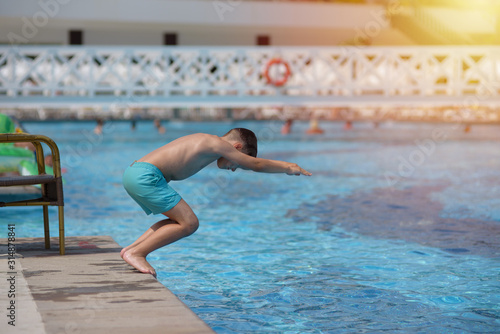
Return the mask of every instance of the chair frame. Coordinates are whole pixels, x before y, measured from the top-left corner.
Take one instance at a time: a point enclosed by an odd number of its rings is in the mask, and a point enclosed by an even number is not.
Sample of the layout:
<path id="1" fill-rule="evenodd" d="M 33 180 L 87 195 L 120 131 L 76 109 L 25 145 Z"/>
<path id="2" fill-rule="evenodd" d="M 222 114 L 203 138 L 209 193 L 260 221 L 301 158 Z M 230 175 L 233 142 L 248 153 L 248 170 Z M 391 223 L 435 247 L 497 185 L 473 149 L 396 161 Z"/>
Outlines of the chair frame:
<path id="1" fill-rule="evenodd" d="M 30 185 L 41 184 L 42 197 L 34 199 L 9 202 L 0 202 L 0 207 L 5 206 L 43 206 L 45 248 L 50 250 L 50 235 L 48 206 L 58 206 L 59 224 L 59 252 L 61 256 L 65 254 L 64 208 L 64 204 L 60 155 L 58 147 L 54 141 L 48 137 L 43 135 L 36 135 L 21 133 L 22 134 L 0 134 L 0 143 L 32 142 L 35 147 L 38 171 L 39 175 L 27 176 L 0 177 L 0 187 L 5 187 L 23 185 Z M 46 174 L 43 148 L 41 143 L 47 144 L 52 152 L 54 176 Z"/>

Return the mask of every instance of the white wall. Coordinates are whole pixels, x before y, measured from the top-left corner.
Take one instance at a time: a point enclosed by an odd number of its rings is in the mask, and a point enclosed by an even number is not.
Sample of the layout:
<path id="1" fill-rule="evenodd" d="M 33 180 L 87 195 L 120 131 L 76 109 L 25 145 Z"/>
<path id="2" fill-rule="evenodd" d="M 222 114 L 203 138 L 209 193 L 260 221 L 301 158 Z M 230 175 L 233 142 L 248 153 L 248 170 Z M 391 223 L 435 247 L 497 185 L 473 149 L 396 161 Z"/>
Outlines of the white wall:
<path id="1" fill-rule="evenodd" d="M 178 33 L 178 45 L 222 45 L 243 45 L 250 46 L 256 44 L 256 37 L 260 34 L 269 35 L 271 39 L 271 45 L 278 46 L 333 46 L 360 36 L 364 34 L 363 30 L 341 29 L 318 29 L 262 27 L 235 27 L 231 28 L 223 27 L 205 26 L 161 25 L 133 25 L 108 23 L 108 24 L 97 23 L 77 24 L 68 22 L 63 25 L 60 21 L 57 25 L 48 25 L 40 29 L 26 44 L 68 44 L 68 31 L 72 29 L 81 29 L 84 33 L 84 44 L 89 45 L 163 45 L 163 33 L 171 32 Z M 396 30 L 383 29 L 378 33 L 373 35 L 373 45 L 409 45 L 413 42 Z M 8 25 L 4 23 L 1 28 L 5 31 L 15 31 L 21 29 L 15 24 Z M 5 37 L 0 38 L 0 43 L 8 44 L 9 40 Z"/>
<path id="2" fill-rule="evenodd" d="M 411 40 L 389 26 L 384 16 L 385 9 L 380 6 L 293 2 L 286 2 L 186 0 L 7 0 L 0 0 L 0 43 L 18 42 L 18 44 L 68 44 L 68 30 L 75 29 L 84 31 L 84 45 L 162 45 L 164 32 L 177 32 L 179 45 L 255 45 L 257 34 L 271 35 L 271 45 L 331 46 L 363 36 L 371 37 L 373 45 L 406 45 L 413 44 Z"/>
<path id="3" fill-rule="evenodd" d="M 292 2 L 185 0 L 17 0 L 0 0 L 0 43 L 37 44 L 66 44 L 68 40 L 68 30 L 75 29 L 84 31 L 84 44 L 107 45 L 162 45 L 164 32 L 177 32 L 179 45 L 255 45 L 257 34 L 271 35 L 271 45 L 335 45 L 353 37 L 357 29 L 362 31 L 366 25 L 374 24 L 385 29 L 389 28 L 384 16 L 384 7 L 377 6 Z"/>
<path id="4" fill-rule="evenodd" d="M 84 30 L 84 44 L 89 45 L 163 45 L 163 34 L 159 31 L 142 31 L 132 30 L 128 31 L 124 30 L 120 31 L 113 31 L 99 30 L 91 28 Z"/>
<path id="5" fill-rule="evenodd" d="M 180 0 L 34 0 L 1 0 L 0 5 L 0 17 L 23 17 L 32 18 L 42 12 L 46 13 L 52 20 L 70 20 L 76 22 L 94 21 L 115 22 L 206 25 L 237 26 L 260 26 L 334 28 L 353 28 L 373 19 L 373 15 L 383 10 L 383 6 L 334 4 L 328 3 L 242 1 Z"/>

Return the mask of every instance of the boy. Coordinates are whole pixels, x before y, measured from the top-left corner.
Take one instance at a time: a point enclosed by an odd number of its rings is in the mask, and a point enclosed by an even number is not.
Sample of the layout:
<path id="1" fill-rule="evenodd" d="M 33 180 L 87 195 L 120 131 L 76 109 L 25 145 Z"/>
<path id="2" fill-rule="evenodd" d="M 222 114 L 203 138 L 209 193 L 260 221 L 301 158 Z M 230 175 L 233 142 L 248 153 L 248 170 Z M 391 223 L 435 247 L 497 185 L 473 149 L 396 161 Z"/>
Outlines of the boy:
<path id="1" fill-rule="evenodd" d="M 257 140 L 255 135 L 252 131 L 242 128 L 236 128 L 231 130 L 222 137 L 201 133 L 188 135 L 177 139 L 159 148 L 133 163 L 125 171 L 123 177 L 123 184 L 128 193 L 143 209 L 148 215 L 161 213 L 168 218 L 156 223 L 132 244 L 122 250 L 121 255 L 124 260 L 142 273 L 149 273 L 156 277 L 155 269 L 146 261 L 146 256 L 153 251 L 190 235 L 196 231 L 199 224 L 198 219 L 187 203 L 167 183 L 172 180 L 183 180 L 195 174 L 212 162 L 217 160 L 217 166 L 222 169 L 226 169 L 234 171 L 238 168 L 268 173 L 285 173 L 289 175 L 312 175 L 296 164 L 280 161 L 257 158 Z"/>

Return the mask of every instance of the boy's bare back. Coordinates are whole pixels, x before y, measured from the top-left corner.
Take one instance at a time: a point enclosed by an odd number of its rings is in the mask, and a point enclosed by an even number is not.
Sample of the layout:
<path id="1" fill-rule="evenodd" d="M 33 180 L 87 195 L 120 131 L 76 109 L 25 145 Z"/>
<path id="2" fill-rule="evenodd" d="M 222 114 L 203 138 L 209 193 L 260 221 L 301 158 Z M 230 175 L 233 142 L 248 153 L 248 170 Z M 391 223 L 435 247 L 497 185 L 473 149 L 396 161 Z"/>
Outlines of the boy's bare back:
<path id="1" fill-rule="evenodd" d="M 214 147 L 229 144 L 216 135 L 200 133 L 185 136 L 177 139 L 155 150 L 138 160 L 140 162 L 147 162 L 152 164 L 159 168 L 168 182 L 172 180 L 183 180 L 195 174 L 219 157 L 214 151 Z"/>

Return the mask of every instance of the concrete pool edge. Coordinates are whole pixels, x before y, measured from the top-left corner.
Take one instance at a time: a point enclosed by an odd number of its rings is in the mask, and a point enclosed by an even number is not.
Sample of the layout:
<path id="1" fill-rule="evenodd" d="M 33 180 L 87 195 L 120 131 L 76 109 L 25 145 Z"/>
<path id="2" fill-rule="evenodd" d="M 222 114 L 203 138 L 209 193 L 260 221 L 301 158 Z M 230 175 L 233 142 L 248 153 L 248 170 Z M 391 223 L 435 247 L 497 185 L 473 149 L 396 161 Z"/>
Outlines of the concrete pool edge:
<path id="1" fill-rule="evenodd" d="M 2 303 L 2 319 L 0 325 L 1 332 L 14 333 L 114 333 L 136 333 L 143 330 L 153 333 L 214 333 L 214 331 L 197 316 L 169 290 L 150 275 L 140 274 L 120 258 L 119 253 L 121 248 L 110 236 L 87 236 L 83 237 L 67 237 L 66 242 L 66 256 L 58 255 L 57 238 L 51 239 L 52 249 L 48 250 L 44 249 L 43 238 L 16 238 L 14 243 L 16 250 L 15 260 L 8 260 L 7 238 L 0 239 L 0 271 L 2 275 L 0 289 L 2 296 L 8 297 L 4 308 Z M 15 325 L 9 324 L 9 311 Z M 13 312 L 7 309 L 11 303 L 15 307 Z"/>

